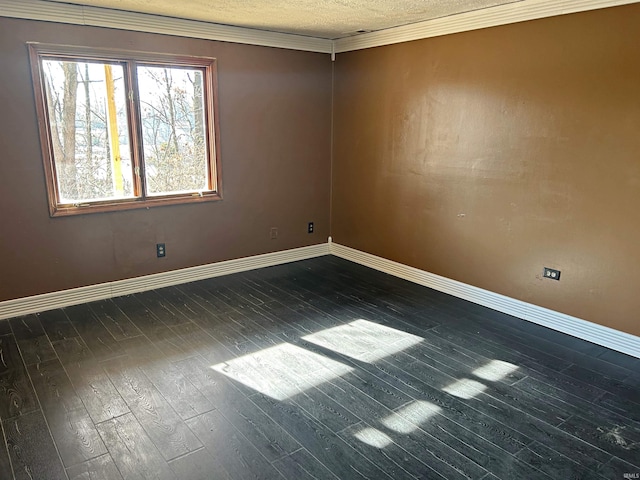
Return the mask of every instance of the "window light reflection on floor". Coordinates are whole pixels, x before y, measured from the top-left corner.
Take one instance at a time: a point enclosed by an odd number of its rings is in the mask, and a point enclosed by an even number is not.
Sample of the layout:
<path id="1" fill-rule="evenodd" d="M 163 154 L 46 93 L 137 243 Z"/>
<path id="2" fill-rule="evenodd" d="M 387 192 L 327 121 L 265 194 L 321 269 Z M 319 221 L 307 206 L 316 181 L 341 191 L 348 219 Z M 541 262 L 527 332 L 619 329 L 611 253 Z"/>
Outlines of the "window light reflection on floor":
<path id="1" fill-rule="evenodd" d="M 482 393 L 487 387 L 483 384 L 474 380 L 463 378 L 453 383 L 442 389 L 444 391 L 459 398 L 470 399 Z"/>
<path id="2" fill-rule="evenodd" d="M 399 330 L 362 319 L 358 319 L 347 324 L 330 328 L 302 337 L 303 339 L 315 344 L 355 359 L 367 362 L 373 362 L 416 345 L 421 342 L 423 338 Z"/>
<path id="3" fill-rule="evenodd" d="M 212 366 L 211 368 L 251 388 L 277 400 L 284 400 L 291 397 L 300 392 L 346 374 L 354 369 L 339 362 L 297 346 L 287 343 L 282 343 L 265 349 Z"/>
<path id="4" fill-rule="evenodd" d="M 354 434 L 355 438 L 371 446 L 378 448 L 384 448 L 394 441 L 386 434 L 375 428 L 368 427 L 361 430 Z"/>
<path id="5" fill-rule="evenodd" d="M 390 415 L 380 421 L 386 427 L 401 434 L 408 434 L 414 431 L 431 417 L 439 412 L 441 408 L 427 401 L 415 401 L 398 409 Z"/>
<path id="6" fill-rule="evenodd" d="M 510 363 L 499 360 L 492 360 L 484 366 L 478 368 L 472 372 L 474 375 L 485 380 L 492 381 L 499 381 L 518 369 L 518 366 Z"/>

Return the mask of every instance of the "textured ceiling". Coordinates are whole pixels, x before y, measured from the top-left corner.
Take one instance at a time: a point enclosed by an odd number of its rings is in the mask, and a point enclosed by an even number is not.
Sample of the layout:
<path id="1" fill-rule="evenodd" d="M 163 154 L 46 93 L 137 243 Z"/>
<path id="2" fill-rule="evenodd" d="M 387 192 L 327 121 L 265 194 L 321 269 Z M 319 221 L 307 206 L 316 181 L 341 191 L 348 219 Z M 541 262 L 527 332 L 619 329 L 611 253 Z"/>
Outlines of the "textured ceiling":
<path id="1" fill-rule="evenodd" d="M 312 0 L 51 0 L 60 3 L 71 3 L 153 14 L 232 25 L 332 39 L 353 35 L 360 31 L 374 31 L 383 29 L 495 6 L 508 3 L 514 3 L 518 0 Z"/>

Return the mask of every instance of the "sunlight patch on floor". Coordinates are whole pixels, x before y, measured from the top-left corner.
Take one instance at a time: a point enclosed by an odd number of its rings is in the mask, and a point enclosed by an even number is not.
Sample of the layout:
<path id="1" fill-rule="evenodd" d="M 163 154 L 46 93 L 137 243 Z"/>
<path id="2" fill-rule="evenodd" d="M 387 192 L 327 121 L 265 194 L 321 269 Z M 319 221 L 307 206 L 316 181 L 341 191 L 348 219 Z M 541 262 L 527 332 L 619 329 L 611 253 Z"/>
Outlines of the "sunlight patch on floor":
<path id="1" fill-rule="evenodd" d="M 247 355 L 212 366 L 211 368 L 251 388 L 277 400 L 284 400 L 312 387 L 323 383 L 351 372 L 352 368 L 339 362 L 297 346 L 287 343 L 282 343 Z"/>
<path id="2" fill-rule="evenodd" d="M 518 366 L 501 360 L 492 360 L 485 365 L 474 370 L 472 374 L 485 380 L 492 381 L 497 381 L 504 378 L 518 369 Z"/>
<path id="3" fill-rule="evenodd" d="M 390 415 L 380 421 L 383 425 L 391 430 L 404 434 L 410 433 L 417 429 L 420 425 L 424 423 L 431 417 L 439 412 L 441 408 L 429 402 L 417 400 L 398 409 Z"/>
<path id="4" fill-rule="evenodd" d="M 423 338 L 399 330 L 362 319 L 358 319 L 347 324 L 330 328 L 302 337 L 303 339 L 315 344 L 355 359 L 367 362 L 373 362 L 406 349 L 421 342 Z"/>
<path id="5" fill-rule="evenodd" d="M 357 432 L 354 436 L 359 440 L 371 446 L 378 448 L 384 448 L 394 441 L 386 434 L 375 428 L 367 427 Z"/>
<path id="6" fill-rule="evenodd" d="M 442 389 L 444 391 L 459 398 L 470 399 L 482 393 L 487 387 L 483 384 L 474 380 L 468 379 L 465 378 L 457 381 L 450 385 Z"/>

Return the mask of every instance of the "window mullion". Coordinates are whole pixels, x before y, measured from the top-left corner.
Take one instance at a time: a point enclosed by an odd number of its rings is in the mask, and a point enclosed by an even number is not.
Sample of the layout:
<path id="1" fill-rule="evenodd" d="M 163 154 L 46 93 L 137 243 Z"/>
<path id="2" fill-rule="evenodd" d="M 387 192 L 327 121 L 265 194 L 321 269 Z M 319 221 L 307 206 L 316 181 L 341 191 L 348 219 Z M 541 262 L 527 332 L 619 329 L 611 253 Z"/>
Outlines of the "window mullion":
<path id="1" fill-rule="evenodd" d="M 217 125 L 218 120 L 217 101 L 217 63 L 215 62 L 204 68 L 204 79 L 203 92 L 205 96 L 205 118 L 207 145 L 207 164 L 209 188 L 221 194 L 221 186 L 219 180 L 220 175 L 219 146 L 219 131 Z"/>
<path id="2" fill-rule="evenodd" d="M 138 85 L 135 61 L 129 60 L 126 63 L 127 67 L 128 89 L 127 99 L 128 109 L 128 117 L 131 141 L 132 159 L 132 165 L 134 176 L 134 186 L 135 196 L 139 198 L 145 198 L 146 192 L 144 169 L 144 160 L 140 110 Z"/>

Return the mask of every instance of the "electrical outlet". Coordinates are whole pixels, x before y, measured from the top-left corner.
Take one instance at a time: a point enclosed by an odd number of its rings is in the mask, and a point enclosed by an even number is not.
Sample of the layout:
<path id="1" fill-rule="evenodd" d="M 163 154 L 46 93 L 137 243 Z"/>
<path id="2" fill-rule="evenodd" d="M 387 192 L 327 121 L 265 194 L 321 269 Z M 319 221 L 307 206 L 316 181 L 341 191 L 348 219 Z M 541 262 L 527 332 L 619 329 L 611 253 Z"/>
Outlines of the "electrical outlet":
<path id="1" fill-rule="evenodd" d="M 166 255 L 166 251 L 165 244 L 163 243 L 157 243 L 156 246 L 157 257 L 159 258 L 167 256 Z"/>
<path id="2" fill-rule="evenodd" d="M 545 278 L 550 278 L 550 279 L 559 281 L 561 272 L 558 270 L 553 269 L 546 267 L 544 267 L 544 272 L 543 274 Z"/>
<path id="3" fill-rule="evenodd" d="M 310 234 L 314 232 L 314 222 L 309 222 L 308 225 L 308 233 Z"/>
<path id="4" fill-rule="evenodd" d="M 278 237 L 278 230 L 276 227 L 272 227 L 270 230 L 270 238 L 273 239 L 277 239 Z"/>

